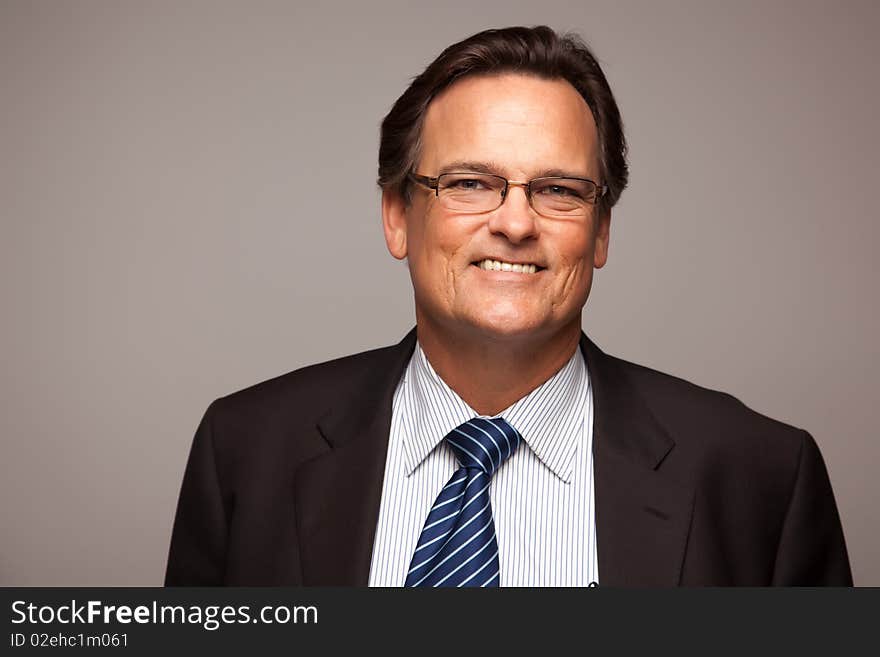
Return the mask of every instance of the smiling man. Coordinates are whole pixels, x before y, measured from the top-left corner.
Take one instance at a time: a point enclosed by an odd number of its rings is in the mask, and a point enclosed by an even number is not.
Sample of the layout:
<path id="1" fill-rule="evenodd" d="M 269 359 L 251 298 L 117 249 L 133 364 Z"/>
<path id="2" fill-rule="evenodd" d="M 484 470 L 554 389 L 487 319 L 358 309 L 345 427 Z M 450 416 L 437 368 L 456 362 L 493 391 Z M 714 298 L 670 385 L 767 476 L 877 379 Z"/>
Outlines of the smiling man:
<path id="1" fill-rule="evenodd" d="M 726 585 L 847 585 L 852 581 L 841 526 L 824 464 L 810 434 L 754 413 L 732 397 L 606 355 L 581 332 L 581 318 L 594 274 L 608 258 L 611 212 L 628 179 L 620 114 L 602 70 L 581 40 L 541 27 L 488 30 L 449 47 L 405 90 L 383 122 L 379 161 L 384 235 L 390 254 L 409 263 L 418 326 L 396 345 L 295 371 L 213 402 L 196 433 L 178 505 L 166 577 L 166 584 L 447 586 Z"/>

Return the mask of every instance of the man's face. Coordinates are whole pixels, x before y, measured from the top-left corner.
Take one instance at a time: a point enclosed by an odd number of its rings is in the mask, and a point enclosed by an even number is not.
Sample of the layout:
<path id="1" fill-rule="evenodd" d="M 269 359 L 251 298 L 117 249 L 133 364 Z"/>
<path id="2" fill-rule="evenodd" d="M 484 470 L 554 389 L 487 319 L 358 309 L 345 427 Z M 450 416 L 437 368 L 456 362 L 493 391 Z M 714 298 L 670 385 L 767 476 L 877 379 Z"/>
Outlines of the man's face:
<path id="1" fill-rule="evenodd" d="M 607 255 L 610 215 L 600 216 L 594 205 L 584 220 L 544 218 L 529 206 L 524 187 L 510 187 L 506 200 L 496 211 L 474 215 L 457 214 L 442 207 L 433 191 L 413 184 L 411 204 L 389 191 L 383 197 L 383 213 L 387 247 L 396 258 L 407 258 L 415 293 L 417 322 L 450 334 L 488 339 L 547 338 L 565 330 L 580 331 L 580 314 L 590 291 L 593 269 L 604 265 Z M 478 167 L 517 182 L 548 175 L 584 177 L 600 183 L 595 122 L 586 103 L 569 82 L 512 74 L 469 77 L 454 83 L 431 102 L 424 121 L 420 160 L 414 172 L 434 178 L 442 172 L 469 170 Z M 537 265 L 537 273 L 485 270 L 478 265 L 485 259 Z"/>

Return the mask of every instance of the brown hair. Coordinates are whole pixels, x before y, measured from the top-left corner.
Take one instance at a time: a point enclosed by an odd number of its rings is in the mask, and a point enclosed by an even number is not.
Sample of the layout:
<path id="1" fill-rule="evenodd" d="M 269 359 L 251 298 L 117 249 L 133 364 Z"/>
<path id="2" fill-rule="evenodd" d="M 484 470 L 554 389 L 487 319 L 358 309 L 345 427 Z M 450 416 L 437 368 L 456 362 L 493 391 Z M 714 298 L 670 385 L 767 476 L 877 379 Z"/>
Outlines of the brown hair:
<path id="1" fill-rule="evenodd" d="M 421 130 L 429 103 L 450 84 L 466 75 L 514 72 L 535 75 L 542 78 L 566 80 L 579 92 L 591 110 L 597 128 L 601 182 L 608 186 L 608 193 L 602 198 L 601 209 L 608 210 L 615 204 L 626 185 L 628 177 L 627 150 L 620 113 L 606 78 L 591 51 L 578 36 L 571 34 L 561 36 L 545 25 L 532 28 L 518 27 L 486 30 L 448 47 L 418 76 L 398 99 L 382 122 L 379 155 L 379 186 L 396 190 L 408 199 L 408 174 L 412 172 L 419 155 Z"/>

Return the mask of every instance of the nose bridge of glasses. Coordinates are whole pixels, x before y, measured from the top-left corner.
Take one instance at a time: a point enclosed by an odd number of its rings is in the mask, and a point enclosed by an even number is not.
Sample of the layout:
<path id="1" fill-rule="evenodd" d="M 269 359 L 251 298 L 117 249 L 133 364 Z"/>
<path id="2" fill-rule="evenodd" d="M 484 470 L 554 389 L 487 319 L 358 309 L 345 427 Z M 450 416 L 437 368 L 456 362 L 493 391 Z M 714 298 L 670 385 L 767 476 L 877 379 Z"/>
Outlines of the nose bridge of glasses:
<path id="1" fill-rule="evenodd" d="M 526 201 L 533 211 L 538 212 L 534 205 L 531 185 L 532 185 L 531 181 L 510 181 L 506 181 L 507 185 L 503 191 L 501 203 L 504 204 L 507 196 L 511 187 L 518 187 L 522 188 Z"/>
<path id="2" fill-rule="evenodd" d="M 515 181 L 509 180 L 511 181 L 505 181 L 506 183 L 505 187 L 502 190 L 502 198 L 505 199 L 509 193 L 511 187 L 521 187 L 526 196 L 527 200 L 531 201 L 531 183 L 527 181 L 525 182 Z"/>

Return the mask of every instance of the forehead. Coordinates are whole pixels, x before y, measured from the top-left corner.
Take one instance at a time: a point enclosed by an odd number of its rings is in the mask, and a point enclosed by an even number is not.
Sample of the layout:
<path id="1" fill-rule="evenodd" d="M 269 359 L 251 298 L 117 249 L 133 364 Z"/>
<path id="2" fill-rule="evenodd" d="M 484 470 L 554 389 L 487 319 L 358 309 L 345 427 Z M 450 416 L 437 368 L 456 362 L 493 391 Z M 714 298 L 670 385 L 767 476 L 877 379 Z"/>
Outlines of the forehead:
<path id="1" fill-rule="evenodd" d="M 503 176 L 532 176 L 546 170 L 562 170 L 575 175 L 594 176 L 597 172 L 597 135 L 592 113 L 584 100 L 571 84 L 561 79 L 550 80 L 522 74 L 468 76 L 454 83 L 435 98 L 428 107 L 421 137 L 421 155 L 417 170 L 432 176 L 451 162 L 475 162 L 494 163 Z"/>

